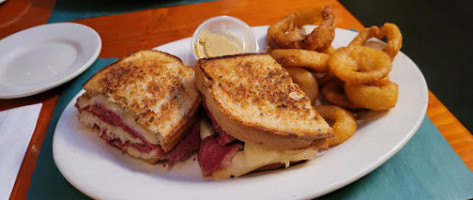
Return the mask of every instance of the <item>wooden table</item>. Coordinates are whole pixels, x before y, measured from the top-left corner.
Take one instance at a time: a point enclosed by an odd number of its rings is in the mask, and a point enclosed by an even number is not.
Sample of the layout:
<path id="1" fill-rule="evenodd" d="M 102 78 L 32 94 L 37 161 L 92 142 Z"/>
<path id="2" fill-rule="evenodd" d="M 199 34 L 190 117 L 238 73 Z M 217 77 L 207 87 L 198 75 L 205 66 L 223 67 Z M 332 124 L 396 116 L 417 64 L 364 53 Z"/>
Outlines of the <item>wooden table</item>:
<path id="1" fill-rule="evenodd" d="M 202 3 L 145 10 L 129 13 L 76 20 L 74 22 L 84 24 L 93 28 L 98 32 L 102 39 L 103 48 L 99 58 L 121 57 L 133 51 L 141 49 L 149 49 L 176 40 L 191 36 L 193 32 L 201 22 L 213 16 L 220 15 L 229 15 L 239 18 L 252 26 L 265 25 L 273 23 L 285 15 L 311 7 L 318 7 L 329 5 L 334 9 L 336 17 L 336 27 L 341 28 L 353 28 L 359 30 L 365 28 L 357 19 L 336 0 L 322 0 L 318 1 L 306 0 L 295 1 L 277 0 L 262 0 L 258 1 L 242 0 L 222 0 Z M 5 100 L 0 100 L 0 111 L 15 107 L 41 102 L 43 105 L 38 122 L 11 195 L 11 199 L 25 199 L 29 187 L 31 183 L 31 179 L 45 134 L 47 128 L 59 95 L 64 87 L 60 87 L 34 96 L 17 99 Z M 46 23 L 51 13 L 56 0 L 9 0 L 0 6 L 0 39 L 18 31 L 34 26 Z M 430 91 L 427 114 L 431 120 L 450 144 L 454 150 L 463 160 L 469 169 L 473 171 L 473 137 L 468 131 Z"/>

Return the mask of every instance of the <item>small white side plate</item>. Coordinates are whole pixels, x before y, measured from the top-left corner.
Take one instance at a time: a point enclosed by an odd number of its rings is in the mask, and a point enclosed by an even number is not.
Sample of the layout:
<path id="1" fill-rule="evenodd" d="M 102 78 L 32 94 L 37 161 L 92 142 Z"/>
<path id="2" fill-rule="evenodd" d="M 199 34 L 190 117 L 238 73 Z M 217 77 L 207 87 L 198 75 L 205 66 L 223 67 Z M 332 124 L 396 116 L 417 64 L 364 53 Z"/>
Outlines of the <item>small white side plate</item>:
<path id="1" fill-rule="evenodd" d="M 88 26 L 72 23 L 57 23 L 53 24 L 41 25 L 18 32 L 0 40 L 0 99 L 15 98 L 33 95 L 55 87 L 68 81 L 85 71 L 97 58 L 101 49 L 101 41 L 100 37 L 96 31 Z"/>

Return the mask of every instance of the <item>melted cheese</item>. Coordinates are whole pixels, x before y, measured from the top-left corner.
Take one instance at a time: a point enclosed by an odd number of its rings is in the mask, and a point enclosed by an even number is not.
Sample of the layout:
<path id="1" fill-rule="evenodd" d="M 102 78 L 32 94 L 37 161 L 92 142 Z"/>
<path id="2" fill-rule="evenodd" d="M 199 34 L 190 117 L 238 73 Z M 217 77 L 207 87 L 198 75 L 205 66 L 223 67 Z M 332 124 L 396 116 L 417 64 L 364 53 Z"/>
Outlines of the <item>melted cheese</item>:
<path id="1" fill-rule="evenodd" d="M 201 140 L 203 140 L 207 137 L 216 134 L 214 128 L 206 118 L 202 118 L 200 121 L 200 136 Z"/>
<path id="2" fill-rule="evenodd" d="M 236 177 L 241 176 L 264 166 L 271 164 L 280 163 L 285 164 L 285 167 L 289 167 L 291 161 L 293 162 L 305 160 L 309 160 L 315 158 L 317 154 L 317 149 L 309 147 L 305 149 L 291 150 L 273 150 L 267 149 L 259 145 L 249 143 L 245 143 L 244 150 L 237 153 L 234 157 L 231 164 L 220 169 L 216 171 L 211 175 L 216 178 L 225 178 Z"/>

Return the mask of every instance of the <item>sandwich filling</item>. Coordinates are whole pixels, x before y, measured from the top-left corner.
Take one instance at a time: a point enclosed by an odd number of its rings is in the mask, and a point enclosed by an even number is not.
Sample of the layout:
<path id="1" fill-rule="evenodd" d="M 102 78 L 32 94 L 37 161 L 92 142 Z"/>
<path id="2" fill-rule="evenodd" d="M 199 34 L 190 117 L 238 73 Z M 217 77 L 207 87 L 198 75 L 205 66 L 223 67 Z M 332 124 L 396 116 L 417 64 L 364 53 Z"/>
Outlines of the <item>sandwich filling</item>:
<path id="1" fill-rule="evenodd" d="M 199 128 L 199 124 L 197 123 L 189 129 L 184 139 L 171 150 L 166 153 L 159 144 L 159 140 L 151 133 L 135 121 L 132 116 L 110 99 L 102 95 L 97 95 L 90 97 L 87 95 L 82 95 L 77 101 L 75 105 L 79 111 L 79 120 L 91 127 L 98 129 L 98 133 L 100 137 L 107 141 L 107 143 L 119 149 L 124 153 L 127 153 L 134 157 L 143 159 L 151 163 L 155 163 L 159 161 L 168 161 L 169 168 L 177 161 L 183 161 L 192 155 L 200 147 Z"/>
<path id="2" fill-rule="evenodd" d="M 202 141 L 198 155 L 198 161 L 204 176 L 212 176 L 215 178 L 229 178 L 238 177 L 273 164 L 281 164 L 287 168 L 292 163 L 306 160 L 310 160 L 316 157 L 319 146 L 314 145 L 308 148 L 293 150 L 274 150 L 265 148 L 260 145 L 246 142 L 244 143 L 225 132 L 218 124 L 208 110 L 204 98 L 202 104 L 207 115 L 211 121 L 212 125 L 201 123 L 201 128 L 200 133 Z M 325 141 L 322 139 L 320 145 Z"/>

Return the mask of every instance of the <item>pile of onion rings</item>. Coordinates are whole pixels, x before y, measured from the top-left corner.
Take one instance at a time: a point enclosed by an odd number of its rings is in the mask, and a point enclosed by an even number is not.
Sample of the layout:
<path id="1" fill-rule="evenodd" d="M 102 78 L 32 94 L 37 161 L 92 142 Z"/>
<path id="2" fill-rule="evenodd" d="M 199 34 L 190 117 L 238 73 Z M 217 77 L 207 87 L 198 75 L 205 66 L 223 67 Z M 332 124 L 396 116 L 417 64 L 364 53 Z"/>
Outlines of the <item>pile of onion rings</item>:
<path id="1" fill-rule="evenodd" d="M 294 82 L 299 85 L 309 98 L 317 111 L 330 123 L 336 137 L 326 140 L 329 147 L 343 143 L 355 133 L 357 126 L 354 112 L 366 110 L 387 110 L 395 107 L 398 97 L 398 85 L 390 80 L 388 76 L 392 68 L 392 62 L 402 46 L 402 35 L 399 29 L 395 24 L 387 23 L 380 27 L 374 26 L 364 29 L 350 42 L 348 46 L 335 49 L 331 44 L 334 38 L 335 28 L 333 11 L 328 7 L 323 7 L 288 15 L 269 27 L 267 36 L 268 52 L 277 62 L 287 69 Z M 319 23 L 321 24 L 310 33 L 305 35 L 302 25 Z M 370 38 L 380 39 L 386 37 L 386 44 L 374 43 Z"/>

